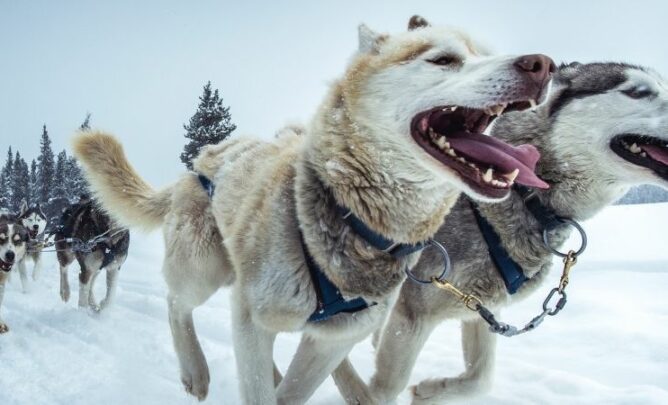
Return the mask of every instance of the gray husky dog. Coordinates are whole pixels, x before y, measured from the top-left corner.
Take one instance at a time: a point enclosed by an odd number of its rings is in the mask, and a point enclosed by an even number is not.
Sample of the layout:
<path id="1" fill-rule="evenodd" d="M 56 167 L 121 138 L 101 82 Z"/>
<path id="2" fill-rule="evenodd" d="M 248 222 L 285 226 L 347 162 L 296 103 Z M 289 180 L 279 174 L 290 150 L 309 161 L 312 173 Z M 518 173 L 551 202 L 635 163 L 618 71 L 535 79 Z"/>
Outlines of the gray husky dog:
<path id="1" fill-rule="evenodd" d="M 513 183 L 544 186 L 532 171 L 539 156 L 532 145 L 514 147 L 483 134 L 490 122 L 505 110 L 526 109 L 543 100 L 555 65 L 545 55 L 493 56 L 461 31 L 428 26 L 422 18 L 411 18 L 408 32 L 384 36 L 360 26 L 359 49 L 342 79 L 335 82 L 305 135 L 283 133 L 273 141 L 238 138 L 204 148 L 194 163 L 195 171 L 159 193 L 146 184 L 129 165 L 117 140 L 103 133 L 81 134 L 75 140 L 75 152 L 85 168 L 92 187 L 105 209 L 122 223 L 152 228 L 162 225 L 166 244 L 164 271 L 168 286 L 170 323 L 185 388 L 200 399 L 206 397 L 209 381 L 208 367 L 194 330 L 192 311 L 223 285 L 233 284 L 231 300 L 235 352 L 243 402 L 251 404 L 304 403 L 357 343 L 381 326 L 404 278 L 404 269 L 417 263 L 419 244 L 433 236 L 462 191 L 479 200 L 497 201 L 507 196 Z M 272 366 L 273 343 L 277 332 L 304 331 L 303 338 L 284 379 L 275 387 L 276 375 Z"/>
<path id="2" fill-rule="evenodd" d="M 29 240 L 29 232 L 16 217 L 3 210 L 0 210 L 0 310 L 4 299 L 5 286 L 9 278 L 14 265 L 21 262 L 24 258 Z M 0 334 L 8 332 L 9 328 L 2 318 L 0 313 Z"/>
<path id="3" fill-rule="evenodd" d="M 27 292 L 29 288 L 28 283 L 26 260 L 30 257 L 34 264 L 32 275 L 33 280 L 38 280 L 42 267 L 41 255 L 45 242 L 45 231 L 48 224 L 48 220 L 39 204 L 29 207 L 26 201 L 22 200 L 17 219 L 19 222 L 28 232 L 30 240 L 26 254 L 22 260 L 18 263 L 19 273 L 21 280 L 23 291 Z"/>
<path id="4" fill-rule="evenodd" d="M 555 79 L 552 92 L 547 102 L 536 111 L 505 114 L 496 123 L 492 133 L 511 144 L 530 143 L 539 149 L 542 157 L 536 171 L 551 187 L 547 190 L 535 190 L 534 201 L 561 217 L 584 221 L 618 199 L 633 185 L 652 184 L 668 188 L 668 83 L 651 70 L 643 67 L 614 63 L 573 64 L 560 67 Z M 488 324 L 449 293 L 434 287 L 405 282 L 389 318 L 375 343 L 377 348 L 376 369 L 368 387 L 356 376 L 346 360 L 335 373 L 336 383 L 350 402 L 373 403 L 391 402 L 406 387 L 418 353 L 434 328 L 445 319 L 462 320 L 462 340 L 466 369 L 460 376 L 422 381 L 412 389 L 415 404 L 441 403 L 454 397 L 483 392 L 491 386 L 494 368 L 496 335 L 490 332 Z M 493 227 L 505 249 L 522 270 L 526 280 L 512 296 L 491 256 L 470 202 L 466 197 L 460 198 L 435 238 L 447 246 L 453 265 L 449 281 L 465 293 L 474 293 L 490 308 L 497 310 L 527 296 L 538 288 L 552 265 L 553 254 L 543 245 L 542 228 L 517 191 L 500 204 L 478 204 L 479 213 Z M 414 271 L 416 275 L 428 279 L 442 268 L 442 260 L 436 251 L 424 251 Z M 560 246 L 573 228 L 560 229 L 550 235 L 552 246 Z"/>

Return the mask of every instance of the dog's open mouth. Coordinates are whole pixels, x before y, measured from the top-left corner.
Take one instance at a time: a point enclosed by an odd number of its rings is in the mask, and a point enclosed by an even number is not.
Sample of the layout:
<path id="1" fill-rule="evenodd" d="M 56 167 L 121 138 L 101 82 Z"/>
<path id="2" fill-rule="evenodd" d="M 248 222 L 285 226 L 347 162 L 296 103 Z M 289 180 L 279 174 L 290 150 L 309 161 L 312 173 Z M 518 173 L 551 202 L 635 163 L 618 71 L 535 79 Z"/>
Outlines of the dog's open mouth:
<path id="1" fill-rule="evenodd" d="M 7 272 L 11 271 L 14 262 L 6 262 L 0 259 L 0 270 Z"/>
<path id="2" fill-rule="evenodd" d="M 549 185 L 536 176 L 534 171 L 540 155 L 537 149 L 531 145 L 513 146 L 483 133 L 496 117 L 505 111 L 522 110 L 535 106 L 535 102 L 519 102 L 507 104 L 502 104 L 482 109 L 452 106 L 441 106 L 420 113 L 413 118 L 411 126 L 411 134 L 418 144 L 427 152 L 444 165 L 457 172 L 460 176 L 473 190 L 491 198 L 503 198 L 515 182 L 532 187 L 549 188 Z"/>
<path id="3" fill-rule="evenodd" d="M 614 137 L 610 144 L 611 149 L 618 155 L 631 163 L 647 168 L 651 170 L 663 179 L 668 181 L 668 140 L 648 136 L 632 134 L 623 134 Z"/>
<path id="4" fill-rule="evenodd" d="M 30 239 L 36 239 L 38 235 L 38 230 L 30 230 L 29 233 Z"/>

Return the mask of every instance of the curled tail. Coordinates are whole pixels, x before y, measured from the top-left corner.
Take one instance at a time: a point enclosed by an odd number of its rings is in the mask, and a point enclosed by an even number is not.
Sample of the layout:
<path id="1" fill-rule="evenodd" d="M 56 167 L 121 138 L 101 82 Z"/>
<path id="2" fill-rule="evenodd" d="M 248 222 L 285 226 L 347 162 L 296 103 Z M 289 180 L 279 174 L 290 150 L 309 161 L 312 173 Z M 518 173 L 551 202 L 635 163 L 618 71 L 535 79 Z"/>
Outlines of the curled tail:
<path id="1" fill-rule="evenodd" d="M 101 132 L 79 132 L 73 139 L 74 153 L 83 166 L 92 190 L 102 207 L 116 220 L 125 226 L 136 226 L 147 230 L 151 230 L 161 226 L 170 208 L 172 196 L 172 187 L 156 191 L 141 178 L 127 160 L 122 146 L 116 138 L 111 135 Z"/>

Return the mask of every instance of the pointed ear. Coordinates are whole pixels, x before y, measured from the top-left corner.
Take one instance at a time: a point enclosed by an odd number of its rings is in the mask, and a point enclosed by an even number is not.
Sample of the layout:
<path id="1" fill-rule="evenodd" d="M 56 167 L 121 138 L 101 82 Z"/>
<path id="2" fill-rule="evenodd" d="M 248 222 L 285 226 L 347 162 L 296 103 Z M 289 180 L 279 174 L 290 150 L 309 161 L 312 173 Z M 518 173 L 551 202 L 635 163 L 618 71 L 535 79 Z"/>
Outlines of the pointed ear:
<path id="1" fill-rule="evenodd" d="M 21 200 L 19 211 L 19 216 L 22 216 L 28 209 L 28 205 L 26 200 L 24 199 Z"/>
<path id="2" fill-rule="evenodd" d="M 359 24 L 358 31 L 359 53 L 378 53 L 381 44 L 386 40 L 387 36 L 379 34 L 372 30 L 364 24 Z"/>
<path id="3" fill-rule="evenodd" d="M 420 28 L 422 28 L 430 26 L 429 22 L 423 17 L 418 15 L 415 15 L 410 18 L 408 25 L 408 30 L 411 31 Z"/>

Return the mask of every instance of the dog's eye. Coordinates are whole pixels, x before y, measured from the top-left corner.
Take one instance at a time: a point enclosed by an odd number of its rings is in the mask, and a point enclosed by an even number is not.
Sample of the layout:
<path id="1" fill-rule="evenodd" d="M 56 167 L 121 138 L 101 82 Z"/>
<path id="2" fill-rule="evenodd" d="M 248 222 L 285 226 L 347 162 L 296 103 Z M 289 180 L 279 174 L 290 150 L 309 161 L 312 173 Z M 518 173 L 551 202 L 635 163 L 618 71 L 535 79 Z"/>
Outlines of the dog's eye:
<path id="1" fill-rule="evenodd" d="M 622 93 L 631 98 L 636 99 L 646 98 L 652 96 L 654 93 L 648 88 L 644 86 L 640 86 L 642 87 L 635 87 L 625 90 L 622 91 Z"/>
<path id="2" fill-rule="evenodd" d="M 437 57 L 438 58 L 428 60 L 430 63 L 441 66 L 446 66 L 454 64 L 459 62 L 459 60 L 456 56 L 452 55 L 444 55 Z"/>

